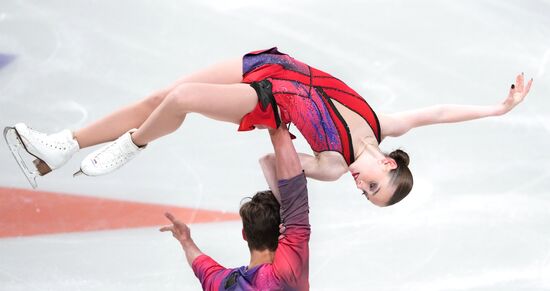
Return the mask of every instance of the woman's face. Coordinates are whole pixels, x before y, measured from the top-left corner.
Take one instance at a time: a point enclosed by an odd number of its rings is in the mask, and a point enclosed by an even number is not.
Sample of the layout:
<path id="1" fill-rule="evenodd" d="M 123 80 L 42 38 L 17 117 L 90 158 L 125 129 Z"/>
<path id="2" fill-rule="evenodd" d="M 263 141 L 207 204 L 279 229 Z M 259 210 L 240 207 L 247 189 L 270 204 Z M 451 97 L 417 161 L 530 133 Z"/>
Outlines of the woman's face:
<path id="1" fill-rule="evenodd" d="M 395 191 L 395 187 L 390 183 L 391 179 L 390 171 L 398 166 L 397 165 L 394 159 L 387 157 L 377 157 L 365 154 L 359 157 L 355 162 L 350 165 L 349 169 L 355 181 L 357 188 L 361 190 L 363 195 L 371 202 L 376 205 L 381 207 L 386 206 Z"/>

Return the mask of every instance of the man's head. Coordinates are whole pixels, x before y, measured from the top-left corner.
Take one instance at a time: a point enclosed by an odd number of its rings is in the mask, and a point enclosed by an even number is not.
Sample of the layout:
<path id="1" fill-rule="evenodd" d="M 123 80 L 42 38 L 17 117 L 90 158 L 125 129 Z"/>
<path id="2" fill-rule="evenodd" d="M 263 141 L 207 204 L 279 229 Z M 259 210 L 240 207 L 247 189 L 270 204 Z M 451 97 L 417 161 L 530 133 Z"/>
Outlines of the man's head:
<path id="1" fill-rule="evenodd" d="M 280 218 L 280 205 L 271 191 L 262 191 L 257 193 L 248 201 L 241 206 L 239 213 L 243 222 L 243 232 L 250 250 L 256 250 L 261 251 L 266 250 L 275 251 L 277 247 L 278 242 Z"/>

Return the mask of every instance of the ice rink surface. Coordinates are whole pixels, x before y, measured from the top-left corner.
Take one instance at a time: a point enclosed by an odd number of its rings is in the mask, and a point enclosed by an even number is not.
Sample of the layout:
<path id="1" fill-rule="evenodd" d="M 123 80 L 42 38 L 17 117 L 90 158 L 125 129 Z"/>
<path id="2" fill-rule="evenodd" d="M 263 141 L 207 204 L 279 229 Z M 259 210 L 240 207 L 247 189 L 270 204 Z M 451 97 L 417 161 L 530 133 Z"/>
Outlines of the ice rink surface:
<path id="1" fill-rule="evenodd" d="M 416 129 L 403 137 L 385 140 L 380 146 L 387 152 L 400 147 L 409 153 L 416 186 L 408 198 L 392 208 L 376 208 L 360 195 L 350 174 L 333 183 L 309 181 L 312 231 L 310 273 L 311 290 L 550 290 L 550 12 L 550 1 L 470 1 L 232 1 L 212 0 L 190 1 L 55 1 L 3 0 L 0 5 L 0 125 L 5 126 L 23 121 L 38 130 L 53 132 L 66 128 L 77 129 L 196 70 L 250 51 L 274 46 L 300 60 L 336 76 L 358 91 L 377 112 L 394 112 L 442 103 L 490 105 L 503 101 L 517 72 L 536 79 L 527 100 L 505 116 L 451 125 L 439 125 Z M 241 199 L 267 187 L 256 160 L 272 149 L 265 131 L 238 133 L 235 125 L 216 122 L 191 114 L 177 132 L 153 143 L 140 157 L 112 175 L 96 178 L 71 176 L 89 149 L 83 150 L 63 168 L 39 180 L 39 190 L 81 196 L 236 213 Z M 153 226 L 147 227 L 0 237 L 0 291 L 91 290 L 196 290 L 201 289 L 175 239 Z M 248 264 L 248 249 L 241 237 L 240 221 L 191 223 L 192 234 L 199 247 L 228 268 Z M 0 147 L 0 183 L 5 195 L 14 188 L 30 188 L 4 145 Z M 6 228 L 15 221 L 3 214 L 17 206 L 4 202 L 0 207 L 0 227 Z M 303 153 L 311 151 L 301 136 L 295 144 Z M 101 207 L 93 211 L 101 218 Z"/>

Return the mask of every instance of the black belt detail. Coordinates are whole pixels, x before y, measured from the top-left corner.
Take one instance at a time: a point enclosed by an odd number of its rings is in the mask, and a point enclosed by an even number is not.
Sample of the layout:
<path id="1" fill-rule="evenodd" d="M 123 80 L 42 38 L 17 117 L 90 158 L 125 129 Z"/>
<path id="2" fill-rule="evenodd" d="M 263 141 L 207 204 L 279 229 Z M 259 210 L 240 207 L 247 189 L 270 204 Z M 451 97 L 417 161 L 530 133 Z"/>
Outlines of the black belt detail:
<path id="1" fill-rule="evenodd" d="M 256 91 L 261 108 L 263 111 L 267 111 L 267 107 L 270 103 L 273 110 L 277 128 L 281 125 L 281 120 L 279 114 L 278 106 L 276 102 L 275 98 L 272 92 L 272 84 L 269 80 L 265 79 L 260 81 L 251 83 L 250 86 Z"/>

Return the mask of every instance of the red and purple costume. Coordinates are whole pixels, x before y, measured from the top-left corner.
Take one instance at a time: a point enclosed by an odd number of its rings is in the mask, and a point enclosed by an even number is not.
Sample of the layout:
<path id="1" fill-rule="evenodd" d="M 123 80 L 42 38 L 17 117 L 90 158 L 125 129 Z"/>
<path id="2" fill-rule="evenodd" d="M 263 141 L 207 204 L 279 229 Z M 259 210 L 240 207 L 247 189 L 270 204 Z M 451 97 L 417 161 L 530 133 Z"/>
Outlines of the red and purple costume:
<path id="1" fill-rule="evenodd" d="M 315 152 L 330 151 L 340 152 L 349 166 L 354 160 L 354 154 L 350 131 L 346 122 L 337 109 L 333 101 L 336 101 L 358 114 L 369 124 L 377 140 L 381 142 L 380 124 L 374 111 L 362 97 L 340 80 L 324 72 L 309 66 L 279 51 L 275 48 L 247 53 L 243 58 L 243 82 L 251 84 L 258 94 L 259 101 L 255 109 L 243 117 L 239 127 L 239 131 L 253 130 L 256 124 L 276 128 L 282 123 L 286 124 L 293 123 L 302 134 Z"/>

